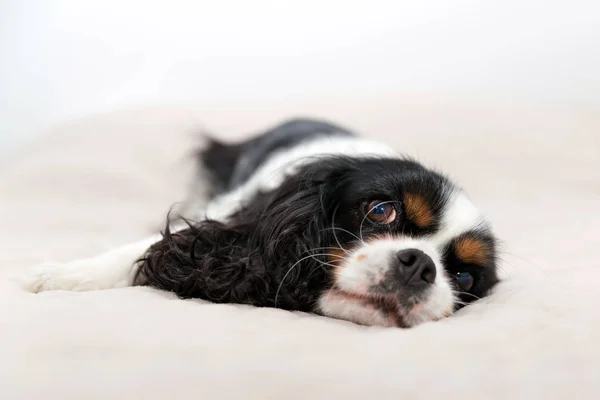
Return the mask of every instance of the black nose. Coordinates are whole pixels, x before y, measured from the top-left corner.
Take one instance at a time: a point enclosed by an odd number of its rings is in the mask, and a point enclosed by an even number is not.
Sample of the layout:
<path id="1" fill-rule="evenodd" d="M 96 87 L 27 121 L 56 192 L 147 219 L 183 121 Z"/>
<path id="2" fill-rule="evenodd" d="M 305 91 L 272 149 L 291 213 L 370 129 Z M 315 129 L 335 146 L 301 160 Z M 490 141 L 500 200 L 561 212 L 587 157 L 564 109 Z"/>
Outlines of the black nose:
<path id="1" fill-rule="evenodd" d="M 434 283 L 436 276 L 436 268 L 432 259 L 425 253 L 417 249 L 407 249 L 399 251 L 396 255 L 397 263 L 398 275 L 405 285 L 414 286 L 419 286 L 425 284 L 430 284 Z"/>

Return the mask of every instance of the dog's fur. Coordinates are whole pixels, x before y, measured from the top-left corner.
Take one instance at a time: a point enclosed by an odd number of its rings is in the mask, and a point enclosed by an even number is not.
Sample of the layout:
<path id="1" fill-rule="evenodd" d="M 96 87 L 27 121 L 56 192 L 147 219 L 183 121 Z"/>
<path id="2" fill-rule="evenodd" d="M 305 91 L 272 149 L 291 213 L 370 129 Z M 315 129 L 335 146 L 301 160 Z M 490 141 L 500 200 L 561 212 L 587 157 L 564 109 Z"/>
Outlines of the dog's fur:
<path id="1" fill-rule="evenodd" d="M 213 140 L 198 155 L 201 169 L 207 175 L 204 184 L 209 183 L 211 199 L 202 219 L 175 230 L 168 226 L 162 236 L 125 247 L 95 258 L 62 265 L 47 265 L 34 268 L 25 280 L 25 287 L 34 292 L 53 289 L 90 290 L 143 284 L 174 292 L 182 298 L 199 298 L 222 303 L 238 303 L 314 312 L 363 324 L 407 327 L 448 316 L 464 305 L 487 294 L 497 281 L 495 239 L 490 227 L 462 190 L 445 177 L 412 160 L 399 156 L 386 145 L 361 139 L 349 130 L 325 122 L 310 120 L 294 120 L 278 126 L 242 143 L 226 144 Z M 377 220 L 386 217 L 385 224 Z"/>

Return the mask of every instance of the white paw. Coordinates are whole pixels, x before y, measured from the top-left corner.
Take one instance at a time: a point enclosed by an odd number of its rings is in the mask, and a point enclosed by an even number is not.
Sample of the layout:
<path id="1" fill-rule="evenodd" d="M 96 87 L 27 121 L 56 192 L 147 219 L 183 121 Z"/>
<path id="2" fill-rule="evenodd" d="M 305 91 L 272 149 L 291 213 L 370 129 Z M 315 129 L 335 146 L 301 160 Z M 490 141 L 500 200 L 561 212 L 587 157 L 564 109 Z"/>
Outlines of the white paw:
<path id="1" fill-rule="evenodd" d="M 74 290 L 78 282 L 73 275 L 70 280 L 68 271 L 67 264 L 63 264 L 49 262 L 22 269 L 13 279 L 20 287 L 26 291 L 33 293 L 38 293 L 43 291 L 58 290 Z"/>
<path id="2" fill-rule="evenodd" d="M 92 291 L 126 287 L 132 285 L 135 272 L 132 263 L 111 263 L 111 259 L 101 258 L 79 260 L 65 263 L 45 263 L 24 269 L 14 280 L 26 291 L 33 293 L 58 290 L 71 291 Z"/>
<path id="3" fill-rule="evenodd" d="M 98 256 L 76 260 L 64 263 L 45 263 L 20 270 L 13 280 L 25 290 L 34 293 L 53 290 L 82 291 L 102 290 L 127 287 L 133 284 L 137 269 L 136 262 L 149 246 L 156 242 L 161 237 L 153 237 L 108 251 Z"/>

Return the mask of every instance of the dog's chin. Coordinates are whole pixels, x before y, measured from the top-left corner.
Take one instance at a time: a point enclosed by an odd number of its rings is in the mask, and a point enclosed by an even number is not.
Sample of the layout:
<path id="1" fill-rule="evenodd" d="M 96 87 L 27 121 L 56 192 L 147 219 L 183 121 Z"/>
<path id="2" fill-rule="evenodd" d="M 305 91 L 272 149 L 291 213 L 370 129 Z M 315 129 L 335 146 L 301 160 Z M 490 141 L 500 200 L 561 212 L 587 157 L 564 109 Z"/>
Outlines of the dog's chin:
<path id="1" fill-rule="evenodd" d="M 430 293 L 424 297 L 413 296 L 402 300 L 395 296 L 366 293 L 359 293 L 336 289 L 331 289 L 321 296 L 318 303 L 318 311 L 325 316 L 350 321 L 361 325 L 374 326 L 409 328 L 425 322 L 435 321 L 451 316 L 454 310 L 452 294 L 445 296 L 438 293 Z"/>

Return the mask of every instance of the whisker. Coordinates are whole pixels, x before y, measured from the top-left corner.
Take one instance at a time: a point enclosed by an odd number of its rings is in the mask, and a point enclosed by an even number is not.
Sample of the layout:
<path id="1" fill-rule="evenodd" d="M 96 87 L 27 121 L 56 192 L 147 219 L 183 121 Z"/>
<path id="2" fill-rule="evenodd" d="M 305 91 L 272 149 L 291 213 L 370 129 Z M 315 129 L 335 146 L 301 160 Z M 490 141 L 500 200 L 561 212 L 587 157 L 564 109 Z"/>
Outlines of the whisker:
<path id="1" fill-rule="evenodd" d="M 275 308 L 277 305 L 278 297 L 281 289 L 287 277 L 291 272 L 294 268 L 296 266 L 303 261 L 310 258 L 314 258 L 316 256 L 332 256 L 331 254 L 325 253 L 321 253 L 319 254 L 315 254 L 309 255 L 300 259 L 291 266 L 283 277 L 279 285 L 275 295 L 274 304 Z M 342 256 L 341 256 L 336 256 L 344 259 L 346 258 Z"/>
<path id="2" fill-rule="evenodd" d="M 347 233 L 359 240 L 361 240 L 361 238 L 355 234 L 345 229 L 333 226 L 334 227 L 325 228 L 322 230 L 339 230 L 343 232 Z"/>
<path id="3" fill-rule="evenodd" d="M 331 263 L 320 260 L 314 256 L 312 256 L 314 260 L 320 263 L 320 265 L 324 265 L 332 267 L 336 267 L 336 265 Z"/>
<path id="4" fill-rule="evenodd" d="M 539 265 L 525 258 L 513 253 L 507 251 L 502 249 L 500 252 L 499 258 L 504 262 L 510 265 L 510 266 L 514 268 L 514 265 L 507 260 L 507 258 L 502 256 L 504 255 L 516 258 L 521 260 L 527 263 L 535 268 L 547 277 L 549 277 L 547 271 L 546 271 Z"/>
<path id="5" fill-rule="evenodd" d="M 455 300 L 454 303 L 455 304 L 465 306 L 469 305 L 471 303 L 464 302 L 459 300 Z"/>
<path id="6" fill-rule="evenodd" d="M 327 267 L 335 268 L 337 266 L 336 265 L 329 263 L 321 261 L 321 260 L 316 259 L 314 260 L 320 263 L 310 272 L 310 273 L 307 277 L 307 279 L 311 278 L 318 269 L 322 270 L 327 273 L 328 271 Z"/>
<path id="7" fill-rule="evenodd" d="M 496 268 L 504 272 L 509 279 L 512 279 L 512 274 L 505 268 L 500 265 L 502 263 L 498 262 L 496 264 Z M 506 264 L 514 269 L 516 269 L 513 263 L 505 259 L 501 256 L 498 256 L 498 258 L 501 262 Z"/>
<path id="8" fill-rule="evenodd" d="M 470 293 L 462 291 L 458 291 L 454 293 L 458 295 L 467 295 L 472 297 L 476 299 L 477 300 L 481 300 L 482 298 Z"/>
<path id="9" fill-rule="evenodd" d="M 336 247 L 315 247 L 317 248 L 313 248 L 309 249 L 302 253 L 303 254 L 305 254 L 311 251 L 322 250 L 341 250 L 340 248 Z"/>
<path id="10" fill-rule="evenodd" d="M 324 270 L 322 271 L 327 272 L 326 268 L 320 264 L 313 269 L 307 277 L 307 278 L 311 278 L 314 274 L 315 272 L 319 270 Z"/>
<path id="11" fill-rule="evenodd" d="M 341 244 L 337 236 L 336 231 L 334 228 L 333 233 L 334 237 L 337 243 L 341 250 L 343 250 L 346 254 L 350 255 L 350 254 Z M 332 220 L 332 227 L 335 228 L 335 216 L 339 207 L 340 206 L 336 207 L 333 213 Z"/>
<path id="12" fill-rule="evenodd" d="M 331 254 L 329 253 L 325 255 L 328 255 L 326 256 L 336 257 L 340 258 L 344 260 L 348 260 L 348 258 L 344 256 L 335 254 Z M 314 255 L 318 255 L 320 254 L 316 254 Z"/>

